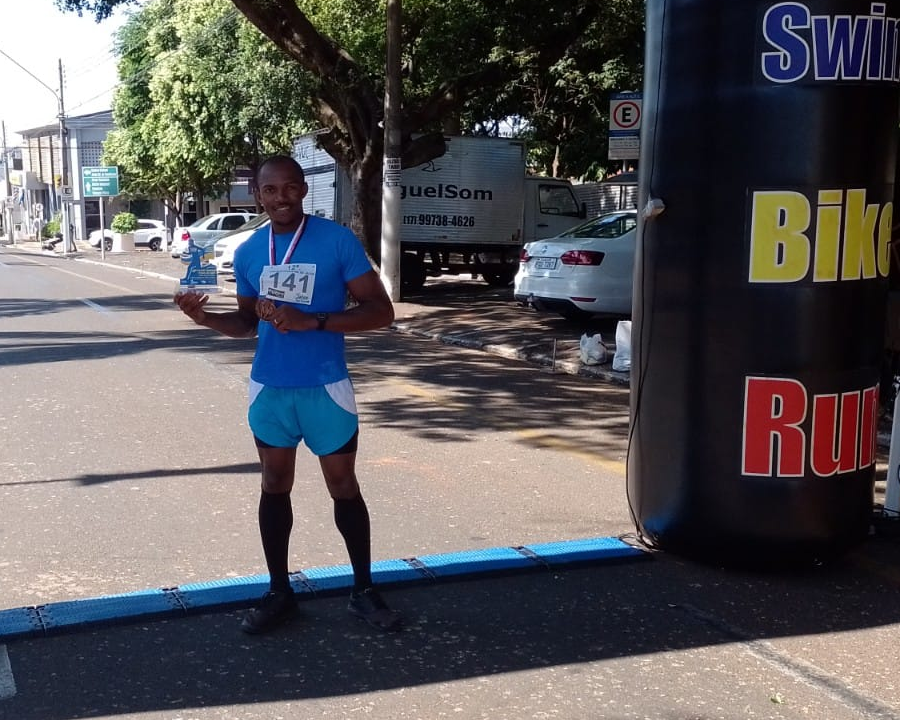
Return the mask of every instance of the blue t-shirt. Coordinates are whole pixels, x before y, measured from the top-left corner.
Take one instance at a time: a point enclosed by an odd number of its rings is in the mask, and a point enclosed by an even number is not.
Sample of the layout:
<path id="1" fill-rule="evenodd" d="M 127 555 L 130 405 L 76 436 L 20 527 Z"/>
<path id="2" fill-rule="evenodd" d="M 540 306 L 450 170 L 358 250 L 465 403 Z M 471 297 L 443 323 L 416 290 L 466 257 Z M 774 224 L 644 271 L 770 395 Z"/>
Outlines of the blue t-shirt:
<path id="1" fill-rule="evenodd" d="M 349 376 L 344 353 L 344 334 L 327 330 L 293 331 L 281 334 L 269 322 L 259 321 L 258 326 L 258 342 L 251 370 L 251 379 L 264 385 L 276 387 L 312 387 L 339 381 Z M 360 242 L 349 229 L 323 218 L 308 215 L 306 227 L 288 262 L 315 265 L 315 279 L 310 304 L 294 304 L 304 313 L 337 312 L 344 310 L 347 297 L 347 283 L 373 269 Z M 234 271 L 238 295 L 257 298 L 260 294 L 260 277 L 264 267 L 270 265 L 269 241 L 270 230 L 268 225 L 260 228 L 235 250 Z M 281 265 L 294 233 L 275 234 L 275 263 Z"/>

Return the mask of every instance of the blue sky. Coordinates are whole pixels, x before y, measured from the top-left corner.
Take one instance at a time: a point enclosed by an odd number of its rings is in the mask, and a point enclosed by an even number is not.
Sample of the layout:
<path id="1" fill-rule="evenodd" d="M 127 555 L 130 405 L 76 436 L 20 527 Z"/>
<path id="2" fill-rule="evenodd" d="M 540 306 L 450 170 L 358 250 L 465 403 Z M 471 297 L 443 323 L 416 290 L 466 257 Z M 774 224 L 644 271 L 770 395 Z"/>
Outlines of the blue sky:
<path id="1" fill-rule="evenodd" d="M 59 84 L 58 63 L 62 59 L 65 80 L 63 97 L 67 115 L 77 115 L 109 109 L 116 78 L 113 35 L 127 17 L 122 11 L 99 24 L 90 17 L 79 17 L 73 13 L 64 13 L 57 9 L 52 0 L 28 0 L 4 5 L 0 23 L 5 30 L 0 34 L 0 49 L 58 93 Z M 8 145 L 15 145 L 20 140 L 14 131 L 56 122 L 58 103 L 53 93 L 0 54 L 0 120 L 5 121 Z"/>

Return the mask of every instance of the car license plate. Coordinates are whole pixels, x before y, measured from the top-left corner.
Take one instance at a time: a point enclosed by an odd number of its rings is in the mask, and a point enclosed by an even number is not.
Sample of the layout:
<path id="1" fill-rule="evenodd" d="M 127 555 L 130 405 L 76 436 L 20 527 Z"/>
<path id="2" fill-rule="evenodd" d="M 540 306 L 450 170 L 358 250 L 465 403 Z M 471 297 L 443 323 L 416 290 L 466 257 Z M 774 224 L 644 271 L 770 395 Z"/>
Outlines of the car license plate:
<path id="1" fill-rule="evenodd" d="M 552 270 L 556 268 L 557 262 L 557 258 L 536 258 L 535 263 L 535 270 Z"/>

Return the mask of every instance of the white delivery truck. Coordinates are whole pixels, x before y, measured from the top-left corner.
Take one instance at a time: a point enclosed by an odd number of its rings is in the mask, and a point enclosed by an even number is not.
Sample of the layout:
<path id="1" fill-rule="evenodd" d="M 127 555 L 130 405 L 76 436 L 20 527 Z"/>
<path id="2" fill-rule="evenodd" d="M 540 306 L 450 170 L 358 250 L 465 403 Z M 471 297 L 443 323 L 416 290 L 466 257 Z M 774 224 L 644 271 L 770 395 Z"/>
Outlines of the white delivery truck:
<path id="1" fill-rule="evenodd" d="M 557 234 L 577 224 L 585 215 L 584 205 L 579 205 L 568 180 L 526 175 L 526 152 L 524 142 L 510 138 L 446 137 L 446 154 L 424 164 L 401 171 L 401 283 L 406 290 L 420 288 L 428 276 L 468 273 L 482 276 L 490 285 L 509 285 L 517 270 L 523 243 Z M 294 155 L 304 169 L 310 190 L 306 203 L 306 211 L 349 225 L 352 209 L 352 196 L 349 179 L 333 158 L 315 144 L 315 134 L 304 135 L 295 142 Z"/>

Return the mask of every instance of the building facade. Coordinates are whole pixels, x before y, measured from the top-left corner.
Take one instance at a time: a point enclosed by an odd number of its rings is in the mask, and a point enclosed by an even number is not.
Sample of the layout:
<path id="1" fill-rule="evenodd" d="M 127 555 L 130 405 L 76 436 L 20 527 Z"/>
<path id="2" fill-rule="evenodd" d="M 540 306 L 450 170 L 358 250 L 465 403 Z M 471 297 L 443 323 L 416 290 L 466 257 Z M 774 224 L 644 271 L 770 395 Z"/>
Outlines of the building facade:
<path id="1" fill-rule="evenodd" d="M 26 209 L 28 217 L 45 223 L 62 210 L 62 199 L 68 198 L 70 213 L 69 219 L 74 239 L 85 239 L 89 232 L 100 227 L 99 199 L 83 197 L 81 178 L 83 166 L 101 166 L 103 144 L 109 132 L 115 127 L 111 111 L 103 111 L 85 115 L 68 117 L 65 122 L 67 147 L 65 177 L 62 159 L 62 145 L 58 123 L 19 131 L 23 139 L 23 165 Z M 110 217 L 120 210 L 127 209 L 128 203 L 120 198 L 107 198 L 104 214 Z M 104 224 L 109 225 L 109 218 Z"/>
<path id="2" fill-rule="evenodd" d="M 23 167 L 18 183 L 24 190 L 22 200 L 23 212 L 30 228 L 35 218 L 45 223 L 60 211 L 62 197 L 68 197 L 73 239 L 84 239 L 101 225 L 101 203 L 99 198 L 83 196 L 82 168 L 102 166 L 103 143 L 115 126 L 111 110 L 94 113 L 66 118 L 67 172 L 64 179 L 59 127 L 55 124 L 18 131 L 23 139 Z M 186 225 L 208 213 L 232 211 L 256 211 L 255 201 L 249 190 L 248 173 L 237 173 L 229 194 L 219 198 L 205 200 L 200 207 L 190 195 L 184 198 L 181 222 Z M 142 217 L 164 220 L 166 211 L 161 201 L 151 198 L 133 204 L 122 196 L 103 198 L 103 226 L 109 228 L 113 216 L 118 212 L 131 210 Z"/>

